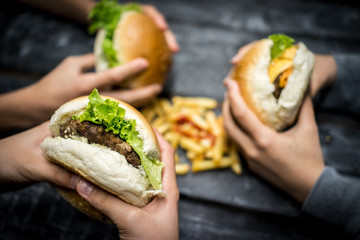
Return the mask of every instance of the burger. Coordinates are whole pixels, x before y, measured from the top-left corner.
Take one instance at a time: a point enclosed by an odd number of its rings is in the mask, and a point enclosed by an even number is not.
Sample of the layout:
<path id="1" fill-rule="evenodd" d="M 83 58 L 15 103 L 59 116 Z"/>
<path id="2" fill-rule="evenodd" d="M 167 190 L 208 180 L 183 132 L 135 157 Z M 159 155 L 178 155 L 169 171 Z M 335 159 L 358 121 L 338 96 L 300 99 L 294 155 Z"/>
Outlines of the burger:
<path id="1" fill-rule="evenodd" d="M 296 44 L 294 39 L 283 34 L 274 34 L 265 39 L 260 40 L 253 43 L 242 58 L 236 64 L 231 71 L 230 76 L 238 82 L 241 94 L 248 107 L 252 110 L 263 123 L 278 131 L 282 131 L 292 125 L 295 121 L 309 83 L 314 64 L 314 55 L 304 44 L 300 42 Z"/>
<path id="2" fill-rule="evenodd" d="M 163 164 L 160 160 L 160 152 L 156 136 L 150 125 L 138 111 L 124 102 L 108 97 L 100 96 L 96 89 L 87 97 L 79 97 L 62 105 L 51 117 L 49 127 L 53 137 L 47 137 L 40 146 L 49 160 L 83 177 L 88 181 L 109 192 L 126 202 L 138 207 L 146 206 L 155 196 L 164 196 L 161 177 Z M 56 189 L 74 206 L 91 216 L 100 218 L 101 214 L 97 213 L 74 191 L 60 188 Z"/>
<path id="3" fill-rule="evenodd" d="M 139 4 L 134 3 L 123 5 L 117 3 L 117 1 L 107 0 L 103 0 L 96 4 L 88 16 L 91 22 L 88 32 L 93 33 L 97 32 L 94 45 L 94 51 L 96 59 L 95 71 L 102 71 L 116 66 L 123 65 L 137 58 L 141 57 L 147 59 L 149 66 L 144 72 L 129 78 L 119 84 L 119 87 L 128 88 L 136 88 L 155 83 L 163 84 L 169 72 L 171 65 L 172 54 L 168 46 L 163 33 L 148 16 L 143 13 Z"/>

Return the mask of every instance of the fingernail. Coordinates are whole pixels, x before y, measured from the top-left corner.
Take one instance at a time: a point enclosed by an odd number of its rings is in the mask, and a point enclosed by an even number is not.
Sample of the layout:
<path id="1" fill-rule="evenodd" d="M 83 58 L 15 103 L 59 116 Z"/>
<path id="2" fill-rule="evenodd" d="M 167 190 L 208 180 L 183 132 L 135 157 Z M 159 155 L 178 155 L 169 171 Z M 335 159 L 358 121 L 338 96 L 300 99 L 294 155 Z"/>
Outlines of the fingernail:
<path id="1" fill-rule="evenodd" d="M 76 175 L 73 175 L 71 178 L 71 187 L 74 189 L 76 189 L 76 187 L 80 180 L 80 177 Z"/>
<path id="2" fill-rule="evenodd" d="M 224 80 L 224 84 L 226 88 L 229 88 L 229 79 L 227 78 Z"/>
<path id="3" fill-rule="evenodd" d="M 78 190 L 81 195 L 85 196 L 89 196 L 89 195 L 93 190 L 93 185 L 87 182 L 88 181 L 80 180 Z"/>
<path id="4" fill-rule="evenodd" d="M 162 90 L 162 85 L 160 84 L 156 84 L 154 87 L 154 89 L 156 93 L 160 93 Z"/>
<path id="5" fill-rule="evenodd" d="M 147 60 L 143 58 L 139 58 L 138 60 L 137 58 L 137 63 L 139 67 L 144 68 L 148 67 L 148 61 Z"/>

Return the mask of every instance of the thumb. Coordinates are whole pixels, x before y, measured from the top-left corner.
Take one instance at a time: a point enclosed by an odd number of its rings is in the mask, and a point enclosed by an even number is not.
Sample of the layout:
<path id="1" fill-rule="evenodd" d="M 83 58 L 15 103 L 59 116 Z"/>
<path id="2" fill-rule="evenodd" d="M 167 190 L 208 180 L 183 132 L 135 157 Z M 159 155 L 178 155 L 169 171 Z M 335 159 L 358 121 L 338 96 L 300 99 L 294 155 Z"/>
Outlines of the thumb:
<path id="1" fill-rule="evenodd" d="M 298 131 L 306 131 L 304 130 L 312 131 L 316 130 L 317 132 L 317 126 L 316 124 L 314 110 L 311 97 L 308 93 L 305 97 L 298 116 L 298 121 L 294 129 Z"/>
<path id="2" fill-rule="evenodd" d="M 112 220 L 115 224 L 122 223 L 122 225 L 126 224 L 126 221 L 128 214 L 139 209 L 127 203 L 126 203 L 113 195 L 97 187 L 85 180 L 81 179 L 76 186 L 76 189 L 79 195 L 80 195 L 87 201 L 95 208 L 104 214 Z"/>
<path id="3" fill-rule="evenodd" d="M 95 73 L 88 73 L 87 76 L 88 82 L 89 80 L 90 89 L 103 87 L 106 86 L 113 85 L 122 81 L 128 78 L 129 77 L 139 73 L 143 71 L 147 68 L 149 64 L 147 60 L 143 58 L 137 58 L 123 65 L 108 69 L 101 72 Z"/>

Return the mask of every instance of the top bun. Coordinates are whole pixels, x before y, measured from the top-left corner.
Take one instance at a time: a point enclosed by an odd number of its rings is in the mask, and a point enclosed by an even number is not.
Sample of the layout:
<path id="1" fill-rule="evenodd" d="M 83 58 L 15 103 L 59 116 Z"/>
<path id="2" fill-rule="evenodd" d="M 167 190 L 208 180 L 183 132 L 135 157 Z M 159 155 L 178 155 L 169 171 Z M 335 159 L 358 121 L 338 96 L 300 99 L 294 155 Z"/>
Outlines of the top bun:
<path id="1" fill-rule="evenodd" d="M 113 40 L 114 48 L 117 53 L 117 58 L 121 64 L 125 64 L 137 58 L 142 57 L 148 60 L 149 66 L 145 71 L 126 80 L 119 83 L 119 86 L 129 88 L 136 88 L 155 83 L 163 84 L 169 72 L 171 64 L 171 59 L 172 55 L 162 31 L 156 26 L 152 19 L 145 15 L 145 14 L 132 11 L 123 13 L 114 33 Z M 102 43 L 106 34 L 105 30 L 101 29 L 97 33 L 95 41 L 94 50 L 96 57 L 96 71 L 102 71 L 108 69 L 108 64 L 102 49 Z"/>
<path id="2" fill-rule="evenodd" d="M 75 115 L 79 115 L 84 111 L 86 106 L 89 101 L 87 97 L 80 97 L 68 102 L 60 107 L 54 114 L 51 119 L 49 127 L 54 137 L 49 137 L 45 139 L 41 146 L 49 160 L 63 166 L 103 189 L 113 194 L 126 202 L 139 207 L 142 207 L 149 203 L 156 195 L 164 195 L 165 193 L 161 190 L 154 190 L 149 181 L 143 169 L 134 167 L 126 161 L 125 157 L 117 152 L 98 144 L 88 144 L 86 139 L 80 139 L 63 138 L 59 136 L 60 125 L 68 121 Z M 125 119 L 135 119 L 136 123 L 136 128 L 143 143 L 144 147 L 143 152 L 147 155 L 160 160 L 160 151 L 156 136 L 152 128 L 142 115 L 135 109 L 129 105 L 116 99 L 110 98 L 111 100 L 118 102 L 120 107 L 125 108 Z M 67 194 L 66 199 L 79 209 L 88 213 L 88 209 L 81 209 L 86 203 L 79 203 L 79 197 Z M 104 99 L 109 98 L 101 96 Z M 97 214 L 89 214 L 93 216 Z"/>
<path id="3" fill-rule="evenodd" d="M 248 107 L 254 112 L 263 123 L 279 131 L 283 130 L 293 124 L 297 116 L 298 110 L 301 105 L 308 86 L 314 63 L 314 57 L 313 53 L 309 51 L 303 43 L 299 42 L 293 62 L 293 70 L 288 79 L 286 87 L 282 91 L 278 100 L 273 94 L 275 87 L 270 81 L 268 73 L 268 68 L 271 60 L 270 51 L 274 41 L 267 39 L 263 39 L 254 43 L 241 59 L 234 67 L 231 72 L 231 77 L 239 83 L 241 94 Z"/>

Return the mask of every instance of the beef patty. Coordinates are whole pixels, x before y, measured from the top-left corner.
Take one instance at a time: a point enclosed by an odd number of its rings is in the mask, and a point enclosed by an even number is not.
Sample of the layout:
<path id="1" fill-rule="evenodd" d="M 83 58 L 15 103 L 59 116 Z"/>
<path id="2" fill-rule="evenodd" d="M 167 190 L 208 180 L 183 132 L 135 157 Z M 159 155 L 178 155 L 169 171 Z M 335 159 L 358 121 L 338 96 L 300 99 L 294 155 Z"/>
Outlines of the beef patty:
<path id="1" fill-rule="evenodd" d="M 73 136 L 78 136 L 87 138 L 89 144 L 93 143 L 102 145 L 107 147 L 119 153 L 125 157 L 129 164 L 135 167 L 139 166 L 141 164 L 139 156 L 137 154 L 130 145 L 111 132 L 106 132 L 105 127 L 94 124 L 88 121 L 83 121 L 71 119 L 65 123 L 60 126 L 60 136 L 65 138 Z"/>

